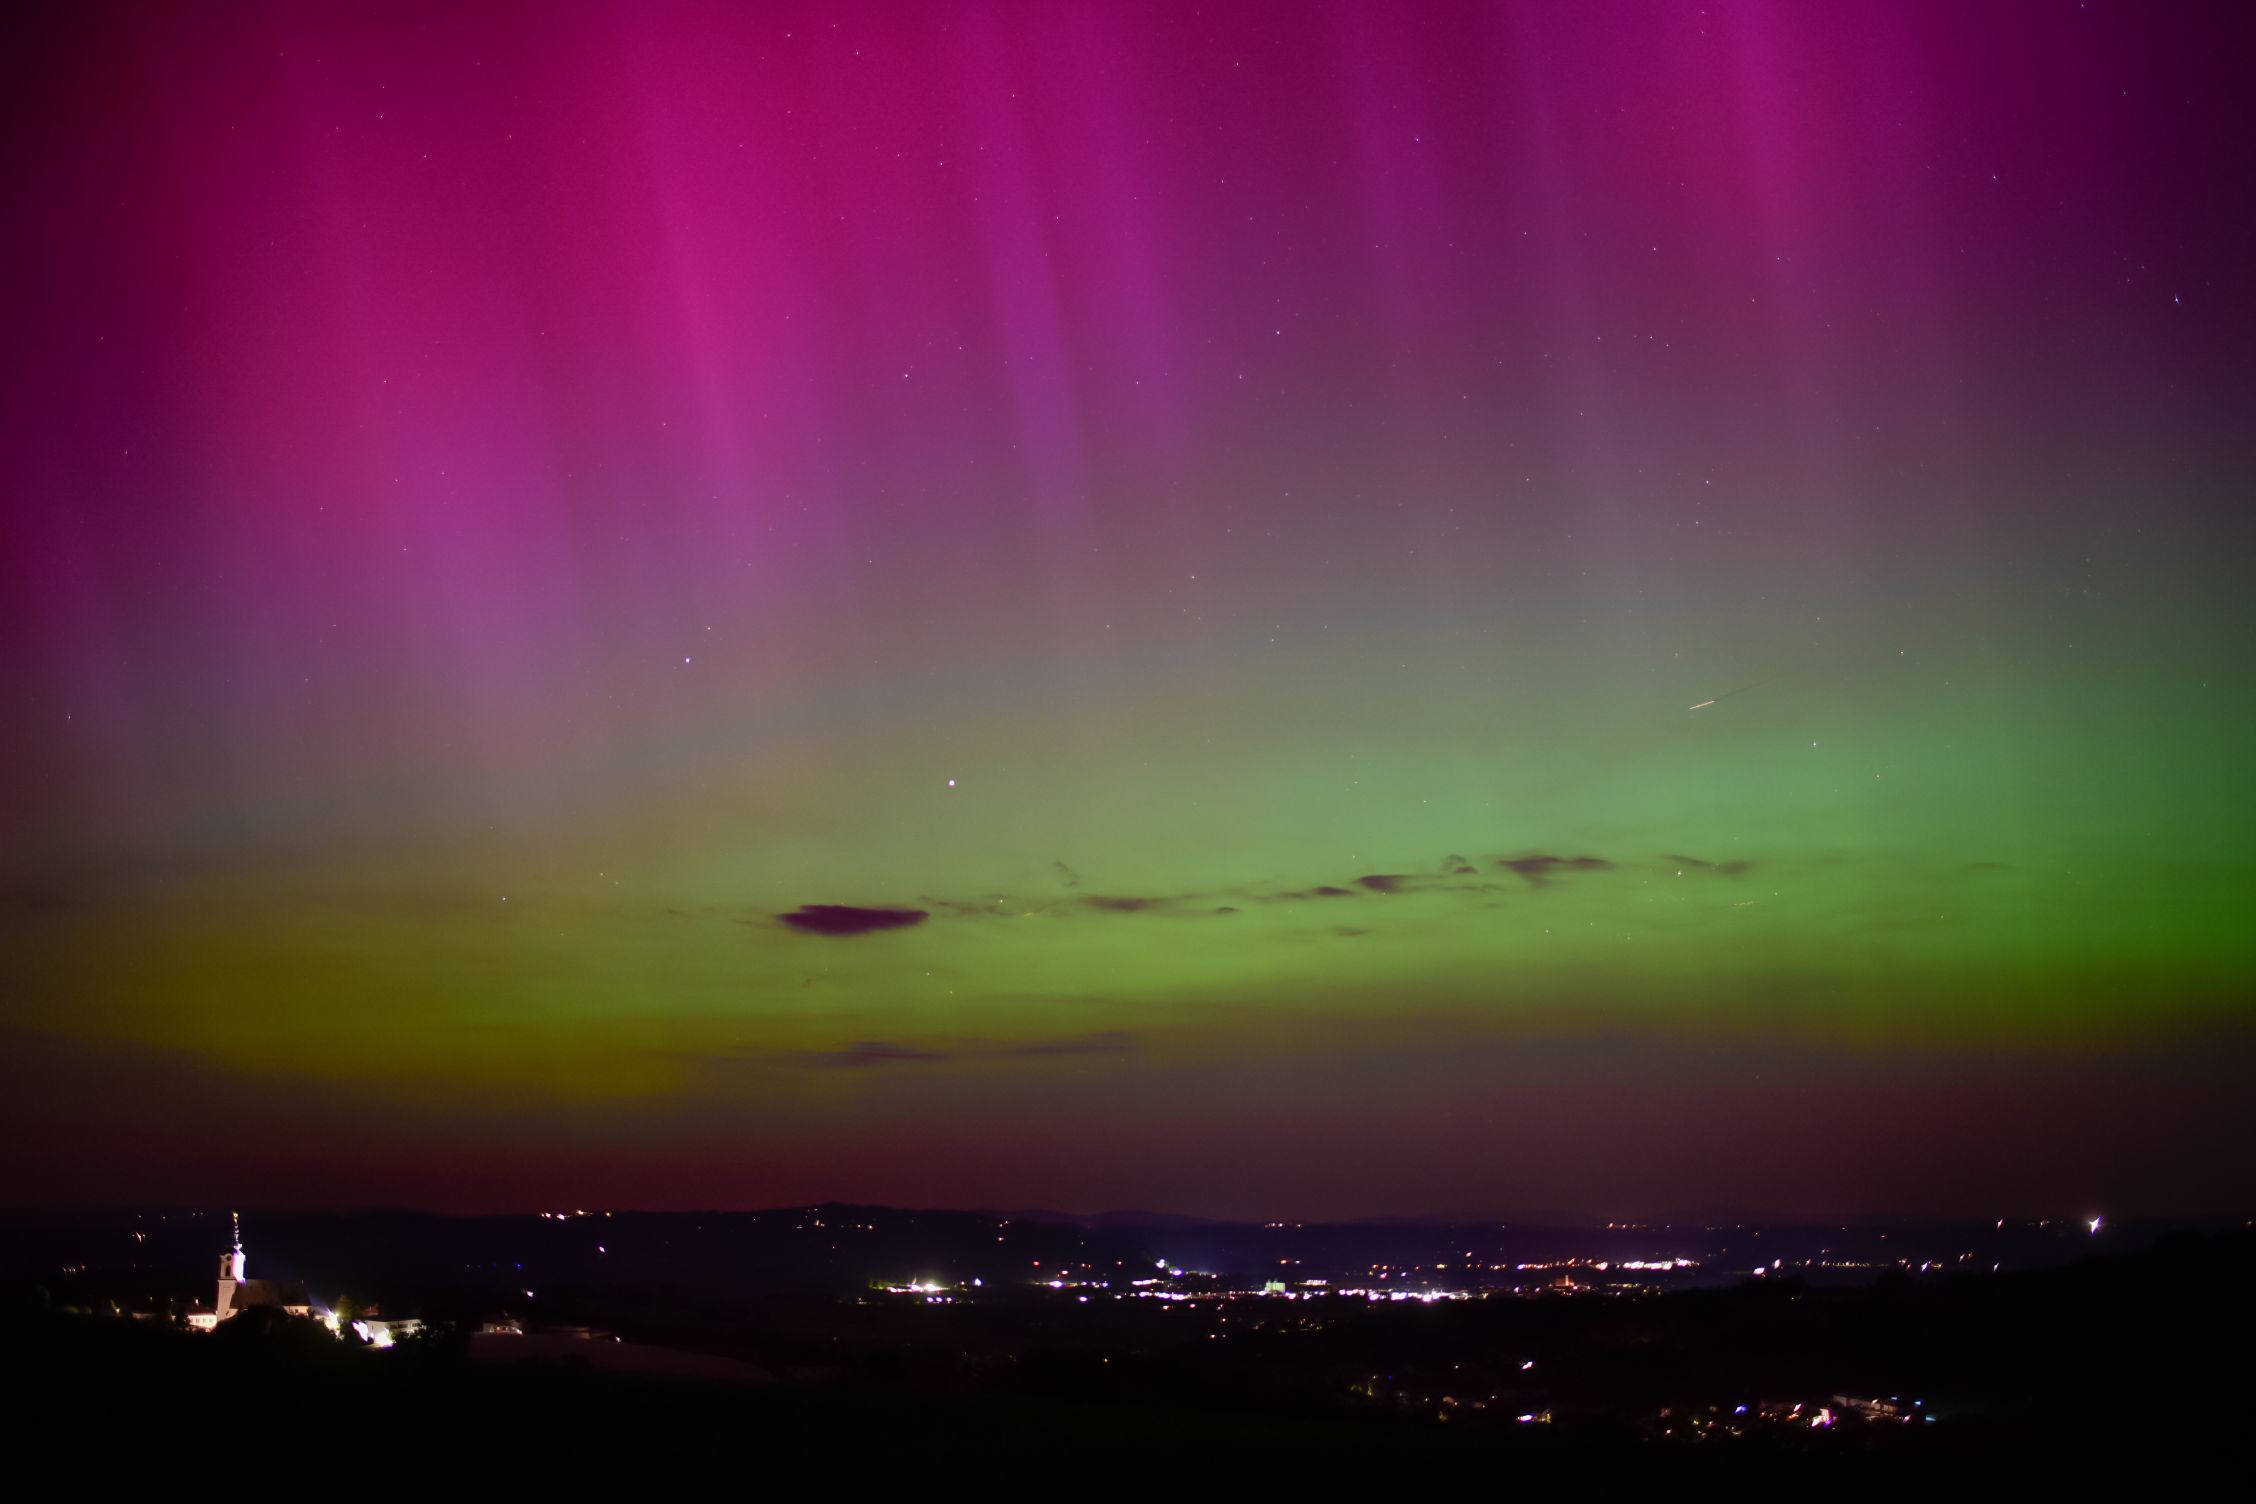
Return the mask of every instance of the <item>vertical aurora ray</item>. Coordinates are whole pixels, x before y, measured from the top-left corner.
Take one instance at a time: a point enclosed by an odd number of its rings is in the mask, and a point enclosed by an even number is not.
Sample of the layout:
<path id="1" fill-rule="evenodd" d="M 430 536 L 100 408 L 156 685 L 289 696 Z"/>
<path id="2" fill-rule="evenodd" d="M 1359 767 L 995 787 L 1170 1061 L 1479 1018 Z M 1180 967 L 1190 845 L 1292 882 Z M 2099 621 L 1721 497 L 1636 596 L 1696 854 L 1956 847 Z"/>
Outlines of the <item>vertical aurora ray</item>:
<path id="1" fill-rule="evenodd" d="M 8 23 L 7 495 L 0 526 L 0 970 L 14 1135 L 27 1194 L 282 1197 L 349 1162 L 356 1196 L 440 1204 L 772 1202 L 810 1196 L 1241 1212 L 1985 1209 L 2072 1197 L 2182 1211 L 2239 1204 L 2256 1180 L 2244 1080 L 2251 981 L 2248 342 L 2243 21 L 2194 7 L 1575 6 L 82 7 Z M 222 1167 L 174 1147 L 181 1121 L 218 1124 L 247 1146 Z"/>

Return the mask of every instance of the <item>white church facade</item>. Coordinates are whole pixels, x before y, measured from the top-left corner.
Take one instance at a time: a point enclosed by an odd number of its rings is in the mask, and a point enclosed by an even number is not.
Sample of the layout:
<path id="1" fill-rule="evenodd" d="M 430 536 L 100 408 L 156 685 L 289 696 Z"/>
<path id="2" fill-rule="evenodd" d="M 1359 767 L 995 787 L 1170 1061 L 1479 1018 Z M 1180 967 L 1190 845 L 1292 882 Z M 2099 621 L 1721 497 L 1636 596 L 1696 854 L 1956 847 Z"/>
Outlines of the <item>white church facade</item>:
<path id="1" fill-rule="evenodd" d="M 247 1265 L 238 1217 L 235 1222 L 232 1250 L 221 1255 L 215 1299 L 211 1310 L 191 1312 L 186 1319 L 193 1329 L 208 1331 L 243 1311 L 260 1306 L 276 1307 L 295 1317 L 311 1316 L 312 1304 L 303 1281 L 247 1279 Z"/>

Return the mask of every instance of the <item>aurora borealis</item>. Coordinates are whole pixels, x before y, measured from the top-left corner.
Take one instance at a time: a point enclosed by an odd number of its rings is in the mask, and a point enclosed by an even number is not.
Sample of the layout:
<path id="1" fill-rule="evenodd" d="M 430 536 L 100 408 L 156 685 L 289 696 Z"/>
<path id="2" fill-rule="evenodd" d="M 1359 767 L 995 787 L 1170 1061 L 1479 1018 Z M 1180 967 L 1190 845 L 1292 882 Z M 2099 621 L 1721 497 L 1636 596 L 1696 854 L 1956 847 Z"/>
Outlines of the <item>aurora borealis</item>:
<path id="1" fill-rule="evenodd" d="M 6 21 L 8 219 L 0 571 L 0 972 L 8 1180 L 19 1200 L 238 1198 L 253 1204 L 745 1206 L 809 1200 L 1272 1214 L 2238 1210 L 2256 1189 L 2251 616 L 2249 21 L 2230 7 L 2138 3 L 50 6 Z"/>

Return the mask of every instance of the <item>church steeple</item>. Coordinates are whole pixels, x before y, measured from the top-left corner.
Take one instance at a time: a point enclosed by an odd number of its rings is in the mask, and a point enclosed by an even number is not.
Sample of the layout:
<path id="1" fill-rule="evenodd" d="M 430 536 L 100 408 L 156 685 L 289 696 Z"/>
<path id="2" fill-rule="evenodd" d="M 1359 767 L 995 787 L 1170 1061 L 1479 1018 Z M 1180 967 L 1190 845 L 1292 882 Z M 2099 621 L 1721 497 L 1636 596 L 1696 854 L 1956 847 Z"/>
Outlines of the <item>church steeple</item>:
<path id="1" fill-rule="evenodd" d="M 232 1250 L 222 1256 L 219 1278 L 224 1282 L 241 1283 L 245 1278 L 246 1261 L 241 1238 L 239 1213 L 231 1213 L 233 1235 Z"/>

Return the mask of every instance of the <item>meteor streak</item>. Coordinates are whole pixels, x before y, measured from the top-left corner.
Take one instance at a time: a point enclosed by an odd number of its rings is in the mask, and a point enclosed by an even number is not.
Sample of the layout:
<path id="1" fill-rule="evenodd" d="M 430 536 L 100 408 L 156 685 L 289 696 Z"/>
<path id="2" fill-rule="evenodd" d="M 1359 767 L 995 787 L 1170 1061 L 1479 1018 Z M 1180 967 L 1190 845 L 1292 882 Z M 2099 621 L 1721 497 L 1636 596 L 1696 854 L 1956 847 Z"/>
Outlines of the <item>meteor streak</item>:
<path id="1" fill-rule="evenodd" d="M 1775 682 L 1779 679 L 1785 677 L 1788 670 L 1751 683 L 1745 684 L 1688 707 L 1692 711 L 1716 705 L 1722 701 Z"/>

